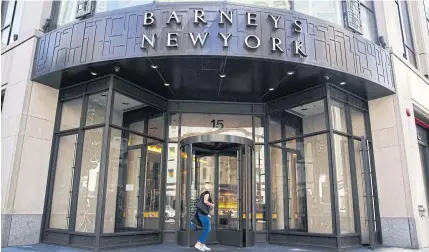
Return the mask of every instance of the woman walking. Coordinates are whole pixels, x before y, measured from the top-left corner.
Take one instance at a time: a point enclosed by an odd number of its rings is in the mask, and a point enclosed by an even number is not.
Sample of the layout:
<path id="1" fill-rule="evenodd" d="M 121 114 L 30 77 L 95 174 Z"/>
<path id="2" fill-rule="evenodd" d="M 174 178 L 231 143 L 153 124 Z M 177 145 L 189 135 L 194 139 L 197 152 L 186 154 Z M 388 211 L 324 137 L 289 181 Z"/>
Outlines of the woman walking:
<path id="1" fill-rule="evenodd" d="M 203 229 L 203 231 L 194 247 L 200 251 L 210 251 L 211 249 L 206 246 L 206 241 L 211 230 L 210 217 L 211 219 L 210 213 L 209 215 L 210 209 L 210 207 L 213 207 L 214 205 L 210 195 L 210 191 L 204 191 L 200 196 L 200 197 L 197 203 L 197 212 L 196 214 L 200 221 L 202 225 Z"/>

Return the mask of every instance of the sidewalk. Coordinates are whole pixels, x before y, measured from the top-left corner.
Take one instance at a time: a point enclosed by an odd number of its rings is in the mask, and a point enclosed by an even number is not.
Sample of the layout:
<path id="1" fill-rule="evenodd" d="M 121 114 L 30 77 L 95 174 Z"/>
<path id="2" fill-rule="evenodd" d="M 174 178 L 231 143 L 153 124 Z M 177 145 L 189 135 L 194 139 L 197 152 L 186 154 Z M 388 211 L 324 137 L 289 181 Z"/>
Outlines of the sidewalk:
<path id="1" fill-rule="evenodd" d="M 232 252 L 305 252 L 328 251 L 336 251 L 334 250 L 313 249 L 305 248 L 298 248 L 266 244 L 257 244 L 256 246 L 247 248 L 239 248 L 217 245 L 210 246 L 213 252 L 219 251 Z M 185 252 L 198 251 L 195 249 L 182 247 L 175 244 L 166 243 L 166 244 L 140 247 L 105 250 L 111 252 L 147 252 Z M 1 251 L 8 252 L 29 252 L 33 251 L 54 252 L 85 252 L 86 250 L 41 244 L 35 244 L 37 245 L 2 248 Z M 371 250 L 366 248 L 361 248 L 349 250 L 344 250 L 342 251 L 359 252 L 370 252 L 374 251 L 379 252 L 419 252 L 429 252 L 429 248 L 418 250 L 395 248 L 385 248 L 379 248 L 375 250 Z"/>

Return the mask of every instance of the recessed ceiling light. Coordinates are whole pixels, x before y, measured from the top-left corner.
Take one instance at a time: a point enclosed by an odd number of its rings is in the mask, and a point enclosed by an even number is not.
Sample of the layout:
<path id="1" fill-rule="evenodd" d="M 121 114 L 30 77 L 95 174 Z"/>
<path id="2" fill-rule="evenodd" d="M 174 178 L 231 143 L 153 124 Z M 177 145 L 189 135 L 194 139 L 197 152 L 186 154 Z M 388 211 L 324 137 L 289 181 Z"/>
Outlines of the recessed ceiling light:
<path id="1" fill-rule="evenodd" d="M 347 82 L 344 81 L 340 82 L 340 85 L 345 85 L 346 83 Z"/>
<path id="2" fill-rule="evenodd" d="M 121 71 L 120 70 L 120 67 L 116 66 L 115 68 L 114 66 L 114 71 L 117 72 Z"/>
<path id="3" fill-rule="evenodd" d="M 149 66 L 152 68 L 155 69 L 159 68 L 158 67 L 158 66 L 153 64 Z"/>
<path id="4" fill-rule="evenodd" d="M 269 91 L 273 91 L 275 89 L 273 88 L 269 88 Z"/>
<path id="5" fill-rule="evenodd" d="M 292 71 L 288 71 L 287 73 L 288 75 L 292 75 L 296 72 Z"/>
<path id="6" fill-rule="evenodd" d="M 125 105 L 129 105 L 129 103 L 128 102 L 124 102 L 121 104 Z"/>
<path id="7" fill-rule="evenodd" d="M 220 78 L 224 78 L 228 76 L 225 74 L 220 74 L 219 76 Z"/>
<path id="8" fill-rule="evenodd" d="M 306 108 L 302 108 L 301 110 L 305 111 L 309 109 Z"/>
<path id="9" fill-rule="evenodd" d="M 98 74 L 96 72 L 92 72 L 91 70 L 91 73 L 90 71 L 91 75 L 96 76 Z"/>
<path id="10" fill-rule="evenodd" d="M 101 96 L 104 97 L 108 95 L 106 93 L 102 93 Z"/>
<path id="11" fill-rule="evenodd" d="M 165 83 L 163 84 L 167 87 L 171 85 L 169 83 Z"/>

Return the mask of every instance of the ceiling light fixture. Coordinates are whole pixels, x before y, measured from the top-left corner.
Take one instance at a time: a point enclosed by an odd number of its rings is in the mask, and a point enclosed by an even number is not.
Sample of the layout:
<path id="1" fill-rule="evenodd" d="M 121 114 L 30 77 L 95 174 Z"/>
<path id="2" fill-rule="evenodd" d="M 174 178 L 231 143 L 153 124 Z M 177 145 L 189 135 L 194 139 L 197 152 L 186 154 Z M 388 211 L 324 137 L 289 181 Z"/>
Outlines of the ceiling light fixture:
<path id="1" fill-rule="evenodd" d="M 225 74 L 220 74 L 219 77 L 222 78 L 226 78 L 228 76 Z"/>
<path id="2" fill-rule="evenodd" d="M 121 71 L 120 70 L 120 67 L 116 66 L 115 68 L 114 66 L 114 71 L 117 72 Z"/>
<path id="3" fill-rule="evenodd" d="M 129 105 L 129 103 L 128 102 L 124 102 L 121 104 L 125 105 Z"/>
<path id="4" fill-rule="evenodd" d="M 273 91 L 275 89 L 273 88 L 269 88 L 269 91 Z"/>
<path id="5" fill-rule="evenodd" d="M 330 76 L 328 75 L 326 75 L 324 76 L 325 80 L 329 80 L 330 78 Z"/>
<path id="6" fill-rule="evenodd" d="M 292 71 L 288 71 L 287 73 L 288 75 L 292 75 L 296 72 Z"/>
<path id="7" fill-rule="evenodd" d="M 164 83 L 164 86 L 169 87 L 171 85 L 168 83 Z"/>
<path id="8" fill-rule="evenodd" d="M 90 74 L 91 72 L 91 75 L 95 76 L 98 75 L 96 72 L 92 72 L 91 70 Z"/>
<path id="9" fill-rule="evenodd" d="M 345 85 L 346 83 L 347 82 L 344 81 L 340 82 L 340 85 Z"/>
<path id="10" fill-rule="evenodd" d="M 108 95 L 106 93 L 102 93 L 101 96 L 104 97 Z"/>
<path id="11" fill-rule="evenodd" d="M 306 108 L 302 108 L 301 110 L 305 111 L 309 109 Z"/>
<path id="12" fill-rule="evenodd" d="M 151 64 L 150 67 L 154 69 L 157 69 L 159 67 L 157 65 Z"/>

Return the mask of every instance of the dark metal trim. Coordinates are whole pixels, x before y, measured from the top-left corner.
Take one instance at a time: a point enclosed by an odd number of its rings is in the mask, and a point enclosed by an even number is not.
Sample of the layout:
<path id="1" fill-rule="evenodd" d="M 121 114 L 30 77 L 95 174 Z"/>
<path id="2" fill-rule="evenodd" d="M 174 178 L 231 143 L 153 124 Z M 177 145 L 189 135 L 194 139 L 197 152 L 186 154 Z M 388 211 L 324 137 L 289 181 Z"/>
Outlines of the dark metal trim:
<path id="1" fill-rule="evenodd" d="M 142 133 L 137 131 L 131 130 L 131 129 L 120 126 L 114 124 L 110 124 L 110 127 L 123 131 L 126 131 L 132 134 L 145 138 L 147 138 L 161 142 L 163 142 L 166 140 L 157 137 L 151 136 L 146 133 Z M 147 132 L 147 130 L 144 131 Z M 147 125 L 146 126 L 147 128 Z"/>
<path id="2" fill-rule="evenodd" d="M 294 140 L 298 138 L 301 139 L 318 135 L 325 134 L 330 132 L 329 127 L 327 130 L 319 131 L 306 134 L 302 135 L 300 135 L 293 137 L 286 138 L 269 142 L 268 144 L 271 145 L 275 145 L 279 143 L 290 141 Z"/>
<path id="3" fill-rule="evenodd" d="M 231 143 L 235 143 L 244 145 L 253 146 L 254 144 L 252 140 L 250 139 L 238 136 L 230 135 L 224 135 L 206 134 L 208 135 L 203 135 L 188 137 L 181 140 L 180 143 L 181 146 L 190 144 L 208 142 L 218 142 Z"/>
<path id="4" fill-rule="evenodd" d="M 109 89 L 107 96 L 107 102 L 105 114 L 105 123 L 103 131 L 103 141 L 102 148 L 100 158 L 100 166 L 98 182 L 99 181 L 98 187 L 96 215 L 95 225 L 96 243 L 97 248 L 100 244 L 100 234 L 103 233 L 104 221 L 105 207 L 106 183 L 107 183 L 109 158 L 110 144 L 110 129 L 109 124 L 111 120 L 113 111 L 113 102 L 114 98 L 113 87 L 113 80 L 114 79 L 110 78 Z"/>
<path id="5" fill-rule="evenodd" d="M 327 120 L 326 121 L 329 130 L 329 134 L 327 135 L 328 145 L 328 160 L 330 169 L 331 193 L 331 206 L 332 222 L 333 232 L 336 236 L 337 244 L 337 248 L 341 247 L 340 231 L 341 229 L 340 223 L 339 208 L 338 196 L 337 185 L 337 176 L 336 165 L 334 157 L 335 157 L 335 148 L 333 128 L 331 110 L 331 98 L 329 85 L 327 82 L 327 97 L 325 101 L 326 114 L 325 115 Z"/>
<path id="6" fill-rule="evenodd" d="M 169 114 L 168 112 L 164 112 L 164 132 L 163 136 L 165 137 L 165 141 L 162 144 L 162 165 L 160 175 L 161 176 L 160 181 L 160 188 L 159 205 L 160 205 L 158 217 L 160 218 L 159 223 L 160 227 L 158 228 L 163 232 L 165 229 L 165 211 L 166 187 L 167 189 L 166 184 L 167 179 L 166 179 L 168 172 L 167 166 L 168 162 L 168 155 L 169 151 L 168 149 L 169 119 L 168 121 Z M 165 241 L 164 240 L 164 236 L 162 232 L 161 237 L 161 242 Z"/>
<path id="7" fill-rule="evenodd" d="M 264 118 L 264 133 L 265 139 L 264 143 L 265 165 L 265 192 L 266 202 L 265 213 L 267 226 L 266 228 L 267 238 L 267 242 L 270 242 L 270 237 L 269 233 L 271 232 L 272 228 L 272 215 L 271 186 L 267 185 L 271 185 L 272 173 L 270 149 L 269 143 L 268 143 L 270 138 L 269 133 L 269 117 L 267 113 L 265 113 Z M 265 112 L 267 112 L 267 106 L 265 106 Z"/>

